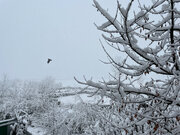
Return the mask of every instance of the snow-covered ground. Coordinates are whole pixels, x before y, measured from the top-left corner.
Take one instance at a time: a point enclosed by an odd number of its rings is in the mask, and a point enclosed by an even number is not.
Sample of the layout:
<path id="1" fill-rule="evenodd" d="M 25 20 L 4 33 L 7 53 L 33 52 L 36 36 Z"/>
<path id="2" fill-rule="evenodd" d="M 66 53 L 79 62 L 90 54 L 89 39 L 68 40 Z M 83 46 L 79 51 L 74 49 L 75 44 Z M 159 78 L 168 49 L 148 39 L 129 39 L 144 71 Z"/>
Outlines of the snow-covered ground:
<path id="1" fill-rule="evenodd" d="M 44 135 L 45 133 L 44 129 L 37 127 L 31 127 L 30 125 L 27 129 L 28 132 L 32 133 L 32 135 Z"/>

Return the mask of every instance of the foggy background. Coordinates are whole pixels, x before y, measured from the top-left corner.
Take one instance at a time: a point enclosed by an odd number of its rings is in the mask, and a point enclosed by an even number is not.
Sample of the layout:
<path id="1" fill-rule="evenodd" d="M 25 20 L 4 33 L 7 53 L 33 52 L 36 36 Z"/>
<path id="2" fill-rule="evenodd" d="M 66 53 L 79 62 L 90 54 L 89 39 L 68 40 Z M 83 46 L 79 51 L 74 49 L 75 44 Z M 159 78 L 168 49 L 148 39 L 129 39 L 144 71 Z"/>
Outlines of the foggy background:
<path id="1" fill-rule="evenodd" d="M 0 74 L 1 76 L 5 74 L 10 78 L 15 79 L 23 79 L 38 80 L 48 76 L 51 76 L 58 80 L 73 80 L 73 77 L 82 78 L 84 75 L 88 77 L 99 78 L 103 77 L 108 79 L 108 72 L 112 72 L 112 67 L 103 64 L 99 59 L 106 61 L 107 58 L 100 45 L 99 40 L 102 34 L 98 31 L 93 23 L 100 25 L 104 22 L 104 17 L 92 6 L 93 0 L 19 0 L 0 0 L 0 19 L 1 17 L 0 26 Z M 104 8 L 115 14 L 116 6 L 116 0 L 98 0 Z M 49 64 L 46 63 L 48 58 L 52 58 L 52 62 Z"/>

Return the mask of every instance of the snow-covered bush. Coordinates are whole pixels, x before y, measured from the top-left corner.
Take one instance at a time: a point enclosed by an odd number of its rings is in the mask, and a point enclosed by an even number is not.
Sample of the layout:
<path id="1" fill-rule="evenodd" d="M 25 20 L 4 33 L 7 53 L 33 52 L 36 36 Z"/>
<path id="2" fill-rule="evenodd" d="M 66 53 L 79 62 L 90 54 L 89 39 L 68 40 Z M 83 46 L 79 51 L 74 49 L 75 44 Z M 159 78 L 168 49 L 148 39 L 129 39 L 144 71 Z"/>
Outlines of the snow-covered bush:
<path id="1" fill-rule="evenodd" d="M 111 122 L 118 122 L 119 118 L 118 118 L 116 113 L 119 113 L 118 110 L 115 110 L 108 105 L 102 106 L 86 103 L 77 103 L 79 104 L 71 105 L 61 105 L 61 107 L 59 107 L 55 104 L 51 106 L 47 112 L 43 114 L 36 120 L 36 124 L 40 125 L 40 126 L 47 130 L 46 134 L 51 135 L 57 135 L 55 134 L 64 135 L 71 135 L 80 134 L 84 135 L 89 134 L 89 135 L 100 134 L 105 134 L 103 133 L 110 134 L 119 134 L 125 131 L 122 131 L 116 127 L 113 126 L 107 122 L 108 121 L 103 118 L 111 119 Z"/>
<path id="2" fill-rule="evenodd" d="M 0 91 L 1 95 L 0 102 L 1 102 L 0 107 L 0 116 L 2 120 L 5 114 L 6 116 L 6 113 L 13 113 L 10 115 L 14 115 L 15 111 L 22 110 L 23 110 L 30 114 L 36 113 L 45 112 L 49 105 L 51 101 L 54 90 L 61 86 L 56 84 L 53 78 L 48 77 L 41 81 L 26 81 L 14 80 L 10 80 L 5 77 L 0 81 Z"/>

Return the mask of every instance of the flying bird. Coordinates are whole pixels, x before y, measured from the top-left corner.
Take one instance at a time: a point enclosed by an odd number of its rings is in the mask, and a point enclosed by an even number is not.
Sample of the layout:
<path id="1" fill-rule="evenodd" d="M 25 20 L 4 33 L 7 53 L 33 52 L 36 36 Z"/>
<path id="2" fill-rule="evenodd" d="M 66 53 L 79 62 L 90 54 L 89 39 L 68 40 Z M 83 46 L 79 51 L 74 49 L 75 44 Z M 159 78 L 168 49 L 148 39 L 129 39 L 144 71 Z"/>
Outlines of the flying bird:
<path id="1" fill-rule="evenodd" d="M 49 58 L 48 57 L 47 64 L 48 64 L 53 60 Z"/>

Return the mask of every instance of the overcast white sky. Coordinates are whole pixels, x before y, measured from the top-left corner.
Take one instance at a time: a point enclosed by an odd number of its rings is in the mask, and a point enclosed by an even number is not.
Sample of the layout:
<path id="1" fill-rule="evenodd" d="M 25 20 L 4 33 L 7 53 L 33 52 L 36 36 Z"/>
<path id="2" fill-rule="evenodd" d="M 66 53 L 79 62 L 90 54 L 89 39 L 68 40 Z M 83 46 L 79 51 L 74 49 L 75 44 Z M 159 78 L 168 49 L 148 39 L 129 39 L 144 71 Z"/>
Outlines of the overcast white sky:
<path id="1" fill-rule="evenodd" d="M 111 72 L 111 67 L 105 65 L 98 60 L 106 60 L 106 57 L 100 45 L 99 40 L 101 37 L 101 33 L 96 28 L 93 23 L 95 22 L 99 24 L 103 23 L 104 18 L 96 10 L 92 5 L 94 1 L 90 0 L 0 0 L 0 62 L 1 60 L 0 69 L 0 75 L 7 74 L 11 78 L 26 79 L 37 80 L 42 79 L 48 76 L 51 76 L 58 80 L 73 80 L 73 76 L 80 77 L 84 75 L 88 77 L 93 76 L 94 78 L 107 77 L 109 72 Z M 99 0 L 103 7 L 109 8 L 109 9 L 116 6 L 116 0 Z M 52 63 L 46 64 L 47 58 L 52 58 Z"/>

